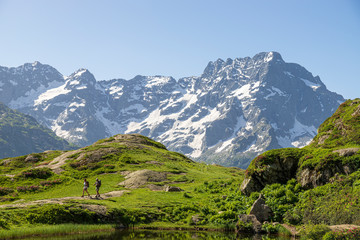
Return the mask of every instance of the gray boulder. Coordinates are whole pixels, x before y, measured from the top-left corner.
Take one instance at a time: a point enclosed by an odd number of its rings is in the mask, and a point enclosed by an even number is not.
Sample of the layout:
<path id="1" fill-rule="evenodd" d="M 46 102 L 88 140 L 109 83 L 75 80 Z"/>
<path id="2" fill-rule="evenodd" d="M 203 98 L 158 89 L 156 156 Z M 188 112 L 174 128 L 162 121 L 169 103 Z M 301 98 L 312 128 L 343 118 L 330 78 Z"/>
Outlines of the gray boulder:
<path id="1" fill-rule="evenodd" d="M 259 197 L 254 203 L 250 211 L 250 215 L 255 215 L 258 221 L 262 223 L 266 221 L 270 221 L 273 214 L 272 210 L 266 205 L 264 199 L 263 200 L 261 193 Z"/>
<path id="2" fill-rule="evenodd" d="M 183 191 L 181 188 L 173 186 L 165 186 L 165 192 L 179 192 Z"/>

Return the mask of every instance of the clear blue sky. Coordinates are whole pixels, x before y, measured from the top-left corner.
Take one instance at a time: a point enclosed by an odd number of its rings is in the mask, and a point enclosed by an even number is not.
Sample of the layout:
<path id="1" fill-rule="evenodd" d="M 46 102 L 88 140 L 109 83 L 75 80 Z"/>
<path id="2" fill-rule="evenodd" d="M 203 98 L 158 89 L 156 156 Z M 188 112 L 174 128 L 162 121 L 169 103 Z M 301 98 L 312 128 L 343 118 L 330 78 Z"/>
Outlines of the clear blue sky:
<path id="1" fill-rule="evenodd" d="M 0 66 L 16 67 L 27 62 L 39 61 L 53 66 L 63 74 L 68 75 L 80 68 L 88 68 L 98 80 L 117 78 L 129 79 L 137 75 L 165 75 L 177 78 L 188 76 L 199 76 L 210 60 L 252 56 L 261 51 L 279 51 L 285 61 L 299 63 L 315 75 L 319 75 L 329 90 L 340 93 L 346 98 L 360 98 L 360 1 L 352 0 L 226 0 L 103 0 L 0 0 Z"/>

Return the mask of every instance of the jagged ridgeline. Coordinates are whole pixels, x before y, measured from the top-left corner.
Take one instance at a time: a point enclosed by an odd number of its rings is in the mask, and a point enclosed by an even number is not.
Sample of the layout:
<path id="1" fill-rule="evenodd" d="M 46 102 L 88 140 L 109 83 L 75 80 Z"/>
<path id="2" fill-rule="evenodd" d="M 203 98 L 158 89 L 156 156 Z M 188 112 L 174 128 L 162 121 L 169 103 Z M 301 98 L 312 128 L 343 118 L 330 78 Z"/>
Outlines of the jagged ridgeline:
<path id="1" fill-rule="evenodd" d="M 0 102 L 0 158 L 19 156 L 26 154 L 40 152 L 47 150 L 67 150 L 74 149 L 74 146 L 68 143 L 67 141 L 56 136 L 56 134 L 49 129 L 42 126 L 32 117 L 11 109 Z"/>
<path id="2" fill-rule="evenodd" d="M 360 169 L 360 99 L 354 100 L 349 100 L 340 105 L 336 112 L 319 127 L 318 133 L 310 144 L 303 148 L 291 148 L 272 150 L 265 152 L 254 159 L 246 171 L 246 178 L 242 185 L 243 192 L 249 195 L 252 192 L 259 191 L 264 188 L 267 184 L 279 183 L 284 184 L 289 180 L 296 176 L 297 181 L 303 188 L 312 188 L 323 185 L 335 180 L 341 175 L 350 175 Z"/>
<path id="3" fill-rule="evenodd" d="M 288 147 L 302 147 L 308 144 L 316 134 L 316 130 L 325 119 L 332 115 L 340 104 L 345 101 L 342 96 L 328 90 L 319 77 L 314 75 L 298 64 L 285 62 L 278 52 L 263 52 L 250 57 L 211 61 L 200 76 L 186 77 L 177 80 L 168 76 L 137 76 L 130 80 L 117 79 L 98 81 L 88 69 L 80 69 L 69 76 L 65 76 L 49 65 L 39 63 L 27 64 L 14 68 L 0 67 L 0 101 L 12 108 L 32 116 L 40 123 L 50 128 L 60 137 L 79 146 L 87 146 L 101 139 L 121 133 L 139 133 L 162 143 L 170 150 L 182 153 L 195 160 L 227 166 L 236 166 L 246 169 L 253 158 L 267 150 Z"/>

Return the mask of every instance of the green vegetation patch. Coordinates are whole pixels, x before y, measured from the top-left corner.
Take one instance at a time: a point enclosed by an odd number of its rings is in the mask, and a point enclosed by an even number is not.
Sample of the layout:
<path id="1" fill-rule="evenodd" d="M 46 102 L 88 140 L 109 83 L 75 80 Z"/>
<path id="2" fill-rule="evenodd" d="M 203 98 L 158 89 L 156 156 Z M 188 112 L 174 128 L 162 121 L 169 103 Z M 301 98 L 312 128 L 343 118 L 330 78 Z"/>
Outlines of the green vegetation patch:
<path id="1" fill-rule="evenodd" d="M 336 112 L 322 124 L 320 126 L 318 130 L 319 134 L 315 138 L 311 145 L 312 147 L 316 146 L 320 146 L 324 148 L 338 148 L 339 146 L 343 146 L 360 145 L 360 99 L 356 99 L 354 100 L 348 100 L 339 106 Z"/>

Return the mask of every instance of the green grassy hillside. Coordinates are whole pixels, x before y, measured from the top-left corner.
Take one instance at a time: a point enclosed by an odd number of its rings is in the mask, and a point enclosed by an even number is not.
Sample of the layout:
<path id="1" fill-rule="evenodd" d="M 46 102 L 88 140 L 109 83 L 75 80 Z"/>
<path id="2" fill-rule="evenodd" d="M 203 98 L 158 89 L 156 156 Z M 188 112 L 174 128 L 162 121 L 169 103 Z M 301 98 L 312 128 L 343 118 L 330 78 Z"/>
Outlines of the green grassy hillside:
<path id="1" fill-rule="evenodd" d="M 301 149 L 292 148 L 272 150 L 260 155 L 253 160 L 246 172 L 240 169 L 194 162 L 181 154 L 169 151 L 161 144 L 138 134 L 118 135 L 101 140 L 90 146 L 72 151 L 51 151 L 0 160 L 0 228 L 18 233 L 25 229 L 48 225 L 73 223 L 80 224 L 113 224 L 119 226 L 133 226 L 151 228 L 193 228 L 200 229 L 217 228 L 233 230 L 240 214 L 248 213 L 252 204 L 262 194 L 266 203 L 273 211 L 272 221 L 282 222 L 295 225 L 318 224 L 360 224 L 360 145 L 357 140 L 360 133 L 358 127 L 360 110 L 360 99 L 348 101 L 341 105 L 338 111 L 321 126 L 319 134 L 309 146 Z M 81 197 L 84 177 L 90 181 L 89 191 L 92 197 Z M 95 189 L 93 185 L 96 178 L 101 179 L 102 185 L 100 190 L 101 198 L 95 198 Z M 270 224 L 263 224 L 264 229 L 270 233 L 278 230 Z M 239 190 L 242 182 L 242 187 L 243 193 Z M 319 229 L 325 229 L 320 225 Z"/>
<path id="2" fill-rule="evenodd" d="M 221 228 L 232 226 L 237 222 L 237 214 L 244 213 L 252 205 L 253 200 L 242 195 L 239 190 L 239 185 L 243 179 L 243 170 L 199 163 L 194 162 L 181 154 L 168 151 L 163 145 L 141 135 L 119 135 L 99 141 L 93 145 L 74 151 L 51 151 L 0 160 L 0 226 L 11 228 L 25 227 L 30 224 L 91 223 L 112 223 L 126 225 L 137 225 L 175 227 L 193 227 L 194 225 L 202 227 Z M 81 197 L 84 177 L 90 181 L 89 191 L 92 197 Z M 101 198 L 95 198 L 95 189 L 93 185 L 97 177 L 103 182 L 100 190 Z"/>

